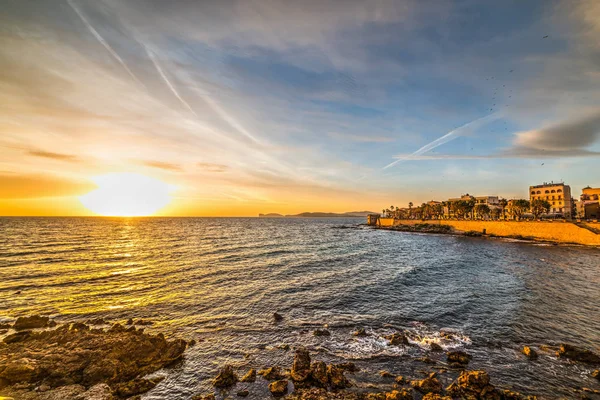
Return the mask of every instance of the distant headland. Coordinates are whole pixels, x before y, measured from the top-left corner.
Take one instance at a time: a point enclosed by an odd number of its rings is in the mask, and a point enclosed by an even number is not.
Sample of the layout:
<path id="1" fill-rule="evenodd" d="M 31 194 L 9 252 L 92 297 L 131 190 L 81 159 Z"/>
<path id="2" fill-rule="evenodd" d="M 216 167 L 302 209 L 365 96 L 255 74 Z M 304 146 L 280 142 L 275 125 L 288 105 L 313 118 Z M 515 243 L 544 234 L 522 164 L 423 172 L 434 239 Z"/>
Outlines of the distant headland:
<path id="1" fill-rule="evenodd" d="M 291 215 L 290 214 L 286 215 L 275 213 L 259 214 L 260 218 L 318 218 L 343 217 L 365 217 L 370 214 L 375 214 L 370 211 L 355 211 L 353 212 L 338 213 L 322 212 L 305 212 L 297 214 Z"/>

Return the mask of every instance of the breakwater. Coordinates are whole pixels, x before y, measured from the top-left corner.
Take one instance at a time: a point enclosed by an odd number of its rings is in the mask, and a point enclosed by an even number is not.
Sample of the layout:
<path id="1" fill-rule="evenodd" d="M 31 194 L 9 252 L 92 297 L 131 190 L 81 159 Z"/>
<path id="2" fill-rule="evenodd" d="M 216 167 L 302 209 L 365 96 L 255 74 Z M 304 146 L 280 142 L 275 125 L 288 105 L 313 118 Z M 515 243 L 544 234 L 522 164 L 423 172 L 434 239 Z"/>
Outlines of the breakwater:
<path id="1" fill-rule="evenodd" d="M 600 223 L 577 223 L 561 221 L 480 221 L 458 220 L 401 220 L 390 218 L 379 218 L 378 226 L 386 228 L 394 227 L 411 226 L 426 224 L 436 226 L 450 226 L 453 233 L 477 233 L 510 238 L 518 238 L 569 244 L 575 244 L 591 246 L 600 246 L 600 234 L 596 233 L 600 230 Z"/>

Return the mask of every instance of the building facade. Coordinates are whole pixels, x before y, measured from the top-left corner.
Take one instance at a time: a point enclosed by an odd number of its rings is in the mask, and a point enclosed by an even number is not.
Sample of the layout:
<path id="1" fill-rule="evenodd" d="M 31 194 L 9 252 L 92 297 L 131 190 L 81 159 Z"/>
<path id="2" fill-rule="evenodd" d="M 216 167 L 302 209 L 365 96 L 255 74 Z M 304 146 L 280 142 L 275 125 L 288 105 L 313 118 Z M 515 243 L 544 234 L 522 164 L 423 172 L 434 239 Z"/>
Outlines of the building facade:
<path id="1" fill-rule="evenodd" d="M 600 219 L 600 188 L 593 188 L 588 186 L 582 189 L 582 193 L 580 197 L 580 201 L 578 203 L 578 217 L 586 219 Z"/>
<path id="2" fill-rule="evenodd" d="M 550 203 L 550 209 L 548 214 L 558 217 L 558 215 L 567 219 L 571 219 L 572 212 L 571 191 L 570 186 L 563 183 L 556 183 L 552 182 L 529 187 L 530 201 L 537 200 L 544 200 Z"/>

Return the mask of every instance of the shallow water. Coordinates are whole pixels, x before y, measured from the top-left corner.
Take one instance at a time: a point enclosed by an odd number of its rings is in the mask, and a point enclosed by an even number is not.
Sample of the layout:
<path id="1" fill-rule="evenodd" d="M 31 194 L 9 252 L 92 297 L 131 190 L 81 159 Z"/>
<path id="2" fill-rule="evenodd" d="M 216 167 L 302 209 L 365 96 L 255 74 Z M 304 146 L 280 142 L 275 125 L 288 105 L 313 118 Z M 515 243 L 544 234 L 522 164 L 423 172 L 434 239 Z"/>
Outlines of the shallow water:
<path id="1" fill-rule="evenodd" d="M 405 233 L 370 229 L 359 219 L 146 218 L 0 218 L 0 321 L 37 313 L 54 315 L 58 322 L 100 316 L 116 321 L 139 317 L 156 321 L 148 330 L 200 341 L 188 351 L 184 363 L 159 373 L 168 377 L 143 398 L 189 398 L 192 394 L 211 390 L 209 382 L 219 365 L 232 362 L 242 374 L 248 367 L 290 366 L 294 351 L 276 348 L 281 344 L 308 346 L 315 358 L 330 361 L 354 360 L 363 371 L 350 377 L 361 387 L 371 383 L 387 389 L 392 384 L 376 374 L 381 369 L 414 377 L 431 367 L 414 359 L 426 355 L 429 342 L 436 341 L 446 348 L 463 348 L 475 356 L 470 367 L 487 369 L 496 385 L 548 398 L 573 397 L 573 387 L 600 387 L 589 375 L 592 368 L 558 359 L 551 353 L 540 352 L 538 361 L 527 361 L 519 352 L 520 346 L 570 341 L 600 352 L 600 250 L 588 248 L 544 245 L 492 239 Z M 414 346 L 407 348 L 389 347 L 381 337 L 399 327 L 409 329 Z M 252 384 L 250 398 L 265 398 L 264 384 Z M 310 331 L 327 325 L 332 337 L 314 337 Z M 351 336 L 356 327 L 366 327 L 370 336 L 358 339 Z M 452 327 L 454 334 L 449 341 L 440 337 L 439 330 Z M 271 318 L 275 310 L 286 318 L 276 325 Z M 441 375 L 446 384 L 456 375 Z M 442 355 L 429 355 L 443 361 Z"/>

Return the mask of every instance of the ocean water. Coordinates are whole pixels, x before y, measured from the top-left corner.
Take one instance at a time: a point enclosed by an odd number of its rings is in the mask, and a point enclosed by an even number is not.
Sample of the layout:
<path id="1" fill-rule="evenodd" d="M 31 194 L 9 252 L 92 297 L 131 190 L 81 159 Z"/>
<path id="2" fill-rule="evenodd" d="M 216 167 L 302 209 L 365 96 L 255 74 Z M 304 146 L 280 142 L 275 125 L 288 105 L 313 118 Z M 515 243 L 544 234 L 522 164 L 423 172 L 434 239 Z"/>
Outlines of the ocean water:
<path id="1" fill-rule="evenodd" d="M 295 346 L 308 346 L 314 359 L 335 362 L 351 360 L 361 368 L 361 372 L 349 375 L 358 391 L 370 385 L 388 390 L 392 383 L 376 374 L 381 370 L 417 378 L 436 366 L 417 360 L 427 355 L 443 366 L 444 356 L 427 353 L 428 344 L 435 341 L 447 349 L 463 349 L 475 356 L 469 368 L 486 368 L 496 386 L 538 395 L 543 398 L 574 397 L 573 387 L 600 388 L 600 384 L 588 376 L 593 368 L 557 358 L 552 352 L 541 351 L 539 360 L 529 361 L 518 350 L 524 345 L 556 344 L 565 340 L 600 352 L 600 250 L 580 247 L 544 245 L 505 240 L 405 233 L 370 229 L 362 219 L 151 218 L 0 218 L 0 321 L 31 314 L 47 314 L 62 322 L 97 317 L 123 322 L 130 317 L 149 319 L 156 323 L 147 330 L 199 341 L 187 351 L 184 362 L 157 374 L 167 376 L 145 399 L 186 399 L 197 393 L 213 391 L 209 384 L 219 366 L 230 362 L 242 375 L 249 367 L 290 366 Z M 408 329 L 413 345 L 407 348 L 388 346 L 382 336 L 399 328 Z M 267 398 L 264 383 L 247 384 L 253 399 Z M 365 327 L 370 335 L 364 339 L 351 336 L 356 327 Z M 313 337 L 312 330 L 325 327 L 331 332 L 331 337 Z M 447 385 L 456 375 L 452 373 L 439 375 Z M 285 318 L 276 324 L 271 315 L 277 310 Z M 448 339 L 439 334 L 441 329 L 452 333 Z"/>

